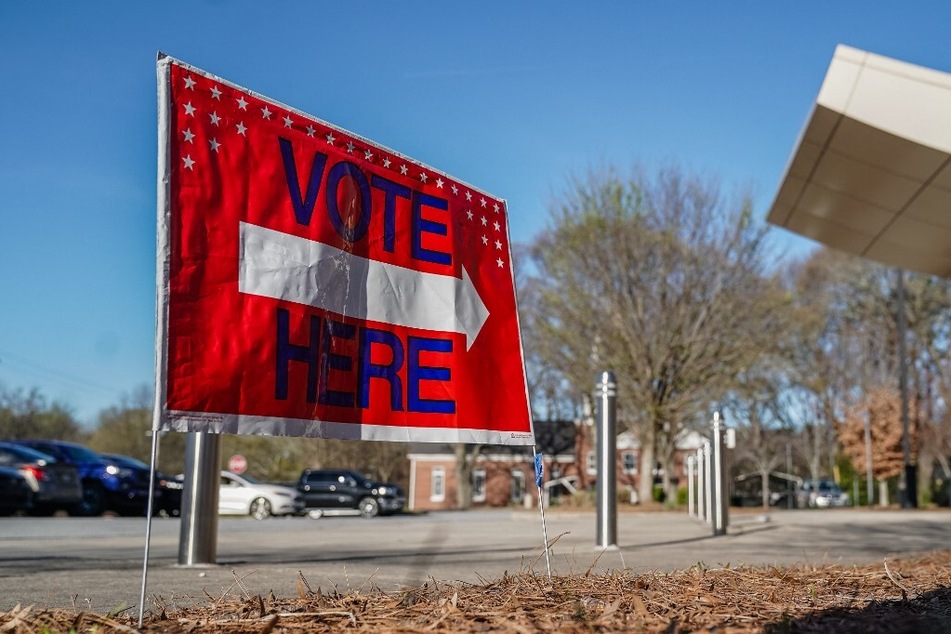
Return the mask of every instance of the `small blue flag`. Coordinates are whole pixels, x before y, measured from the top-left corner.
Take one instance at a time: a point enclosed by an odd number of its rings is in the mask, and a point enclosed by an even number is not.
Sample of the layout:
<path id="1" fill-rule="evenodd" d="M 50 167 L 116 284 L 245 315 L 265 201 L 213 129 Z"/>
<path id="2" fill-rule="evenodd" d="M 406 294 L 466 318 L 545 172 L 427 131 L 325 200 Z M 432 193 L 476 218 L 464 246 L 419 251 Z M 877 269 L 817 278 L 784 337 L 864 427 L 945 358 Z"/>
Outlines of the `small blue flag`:
<path id="1" fill-rule="evenodd" d="M 535 479 L 536 487 L 541 488 L 543 480 L 544 470 L 542 459 L 542 453 L 537 453 L 539 454 L 535 454 L 534 459 Z"/>

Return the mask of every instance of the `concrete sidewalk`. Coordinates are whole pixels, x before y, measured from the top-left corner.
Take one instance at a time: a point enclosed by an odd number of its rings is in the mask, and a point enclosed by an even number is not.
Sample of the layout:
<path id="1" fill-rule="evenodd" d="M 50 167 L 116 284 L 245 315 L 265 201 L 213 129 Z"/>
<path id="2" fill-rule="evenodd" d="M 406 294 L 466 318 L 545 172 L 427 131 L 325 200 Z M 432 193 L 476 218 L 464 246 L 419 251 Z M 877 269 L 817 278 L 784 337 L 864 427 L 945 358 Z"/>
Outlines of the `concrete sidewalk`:
<path id="1" fill-rule="evenodd" d="M 474 511 L 380 518 L 271 519 L 260 522 L 248 519 L 220 519 L 217 566 L 198 568 L 177 567 L 179 520 L 154 520 L 147 590 L 152 604 L 180 604 L 233 594 L 296 596 L 299 574 L 315 589 L 346 591 L 377 586 L 389 591 L 433 580 L 477 583 L 525 570 L 546 574 L 539 514 L 520 511 Z M 887 557 L 947 549 L 951 512 L 830 510 L 826 511 L 781 511 L 766 515 L 733 513 L 728 535 L 712 538 L 710 528 L 678 512 L 629 512 L 618 514 L 618 550 L 596 550 L 594 513 L 547 512 L 555 575 L 630 569 L 635 572 L 681 570 L 700 563 L 713 567 L 742 564 L 770 565 L 877 562 Z M 61 518 L 3 518 L 0 525 L 0 610 L 8 610 L 18 604 L 46 607 L 73 606 L 104 612 L 139 603 L 145 527 L 145 519 Z"/>

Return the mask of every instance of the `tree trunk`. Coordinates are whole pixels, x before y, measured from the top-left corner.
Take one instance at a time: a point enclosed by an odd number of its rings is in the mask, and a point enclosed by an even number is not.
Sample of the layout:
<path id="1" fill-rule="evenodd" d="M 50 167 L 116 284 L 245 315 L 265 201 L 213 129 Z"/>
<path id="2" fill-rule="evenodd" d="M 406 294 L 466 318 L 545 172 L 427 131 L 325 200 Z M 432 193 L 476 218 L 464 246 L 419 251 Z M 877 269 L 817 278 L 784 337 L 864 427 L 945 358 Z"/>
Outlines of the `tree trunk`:
<path id="1" fill-rule="evenodd" d="M 641 450 L 640 478 L 639 481 L 638 492 L 641 503 L 648 503 L 653 501 L 653 471 L 656 463 L 655 444 L 654 433 L 647 433 L 642 441 Z"/>
<path id="2" fill-rule="evenodd" d="M 472 502 L 472 474 L 475 462 L 481 451 L 482 445 L 468 445 L 459 443 L 454 445 L 456 488 L 456 509 L 463 510 L 471 508 Z"/>
<path id="3" fill-rule="evenodd" d="M 879 505 L 882 507 L 887 507 L 889 504 L 889 497 L 888 484 L 887 480 L 878 480 L 879 490 Z"/>
<path id="4" fill-rule="evenodd" d="M 769 484 L 769 479 L 770 469 L 761 470 L 760 469 L 761 481 L 761 498 L 763 510 L 768 512 L 769 506 L 769 499 L 770 495 Z"/>

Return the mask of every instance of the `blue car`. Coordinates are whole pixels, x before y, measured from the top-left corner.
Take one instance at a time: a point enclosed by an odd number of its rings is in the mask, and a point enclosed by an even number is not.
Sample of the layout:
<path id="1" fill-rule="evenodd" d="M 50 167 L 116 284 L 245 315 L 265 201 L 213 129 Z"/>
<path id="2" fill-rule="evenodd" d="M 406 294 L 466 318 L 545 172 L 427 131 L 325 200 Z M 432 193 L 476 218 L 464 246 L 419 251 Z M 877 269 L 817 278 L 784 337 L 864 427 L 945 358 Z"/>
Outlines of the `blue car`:
<path id="1" fill-rule="evenodd" d="M 149 483 L 148 472 L 143 474 L 132 469 L 115 464 L 92 450 L 82 445 L 70 442 L 51 440 L 16 440 L 17 444 L 24 445 L 53 456 L 56 460 L 75 465 L 82 483 L 83 496 L 81 501 L 67 509 L 68 514 L 82 516 L 98 516 L 108 509 L 122 515 L 137 516 L 146 514 L 149 491 Z"/>

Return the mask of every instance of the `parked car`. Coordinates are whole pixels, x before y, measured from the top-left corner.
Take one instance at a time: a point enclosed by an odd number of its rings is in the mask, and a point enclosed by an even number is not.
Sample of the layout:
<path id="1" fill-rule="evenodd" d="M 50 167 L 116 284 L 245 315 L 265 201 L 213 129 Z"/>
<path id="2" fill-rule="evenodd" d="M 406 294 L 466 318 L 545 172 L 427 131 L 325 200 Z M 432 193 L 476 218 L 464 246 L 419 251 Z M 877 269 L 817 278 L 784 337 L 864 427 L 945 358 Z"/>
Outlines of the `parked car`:
<path id="1" fill-rule="evenodd" d="M 26 479 L 18 470 L 8 467 L 0 467 L 0 516 L 7 516 L 19 511 L 29 511 L 32 507 L 33 492 Z"/>
<path id="2" fill-rule="evenodd" d="M 297 488 L 303 495 L 309 517 L 318 518 L 325 515 L 361 515 L 369 517 L 399 513 L 403 508 L 406 501 L 405 495 L 398 485 L 374 482 L 353 471 L 328 469 L 307 469 L 301 474 Z"/>
<path id="3" fill-rule="evenodd" d="M 30 447 L 52 456 L 58 461 L 75 465 L 82 484 L 83 496 L 82 500 L 67 510 L 71 515 L 90 516 L 100 515 L 104 510 L 112 510 L 122 515 L 142 515 L 146 512 L 148 497 L 148 477 L 142 478 L 130 469 L 109 463 L 105 458 L 87 447 L 75 443 L 53 440 L 17 440 L 16 444 Z"/>
<path id="4" fill-rule="evenodd" d="M 154 482 L 155 490 L 153 505 L 153 514 L 171 516 L 176 516 L 180 515 L 183 486 L 182 480 L 168 476 L 157 471 Z M 150 465 L 131 457 L 118 454 L 100 454 L 108 461 L 118 467 L 129 469 L 134 472 L 137 480 L 148 481 Z"/>
<path id="5" fill-rule="evenodd" d="M 219 514 L 228 515 L 249 515 L 256 519 L 265 519 L 271 516 L 303 515 L 304 511 L 304 500 L 298 491 L 289 487 L 262 483 L 247 475 L 238 475 L 229 471 L 222 471 L 220 476 L 219 501 Z"/>
<path id="6" fill-rule="evenodd" d="M 32 492 L 32 505 L 29 513 L 36 515 L 50 515 L 60 509 L 68 509 L 81 501 L 83 496 L 82 487 L 76 466 L 58 461 L 54 457 L 31 448 L 8 442 L 0 442 L 0 466 L 16 469 L 22 475 Z"/>
<path id="7" fill-rule="evenodd" d="M 797 506 L 801 508 L 807 507 L 812 508 L 823 508 L 849 506 L 850 502 L 850 496 L 843 492 L 837 483 L 832 480 L 822 479 L 818 480 L 804 480 L 797 493 Z"/>

